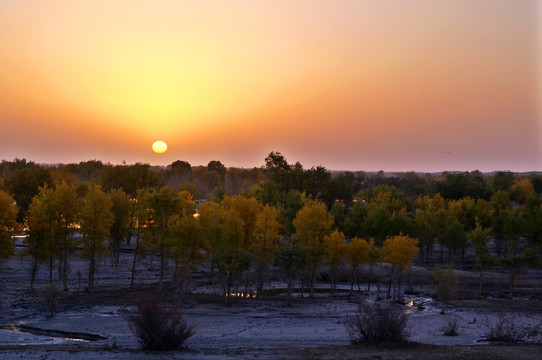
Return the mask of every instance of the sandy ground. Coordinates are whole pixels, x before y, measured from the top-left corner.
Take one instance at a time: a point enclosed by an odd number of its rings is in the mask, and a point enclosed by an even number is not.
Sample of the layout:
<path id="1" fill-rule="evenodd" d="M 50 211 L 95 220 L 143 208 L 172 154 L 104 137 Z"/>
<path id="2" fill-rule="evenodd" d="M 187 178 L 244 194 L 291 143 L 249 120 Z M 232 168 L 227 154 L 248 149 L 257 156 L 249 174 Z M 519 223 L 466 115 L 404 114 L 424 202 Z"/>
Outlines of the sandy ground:
<path id="1" fill-rule="evenodd" d="M 0 359 L 154 359 L 222 359 L 227 358 L 260 359 L 375 359 L 402 359 L 493 358 L 538 359 L 542 349 L 542 304 L 540 300 L 457 300 L 446 305 L 446 314 L 441 314 L 442 304 L 433 300 L 428 289 L 421 285 L 415 288 L 421 294 L 407 296 L 408 306 L 402 306 L 409 317 L 410 344 L 403 346 L 351 347 L 344 325 L 347 316 L 355 313 L 360 302 L 378 300 L 375 292 L 351 295 L 346 290 L 335 295 L 321 293 L 314 299 L 296 298 L 292 306 L 287 307 L 281 297 L 250 299 L 238 299 L 232 307 L 225 307 L 218 295 L 190 296 L 180 306 L 186 320 L 196 328 L 196 334 L 186 341 L 186 348 L 175 352 L 157 353 L 140 351 L 138 342 L 130 330 L 124 316 L 125 311 L 131 309 L 140 296 L 154 293 L 157 271 L 150 269 L 149 261 L 140 265 L 137 276 L 138 290 L 130 291 L 122 290 L 129 281 L 130 254 L 124 254 L 119 267 L 102 266 L 97 282 L 98 288 L 90 293 L 83 292 L 84 283 L 77 274 L 85 271 L 85 262 L 74 258 L 69 292 L 65 294 L 59 310 L 54 317 L 45 317 L 38 292 L 28 292 L 28 264 L 15 258 L 3 263 L 0 275 L 1 306 L 0 319 Z M 489 346 L 484 338 L 489 326 L 497 321 L 500 312 L 505 312 L 525 334 L 523 346 Z M 58 335 L 39 335 L 14 330 L 20 325 L 41 329 L 100 335 L 106 339 L 95 341 L 86 341 Z M 459 336 L 443 336 L 442 328 L 455 318 L 458 322 Z M 42 265 L 37 284 L 38 288 L 47 282 L 47 269 Z M 214 288 L 199 287 L 210 294 Z M 344 284 L 340 288 L 347 289 L 348 285 Z"/>

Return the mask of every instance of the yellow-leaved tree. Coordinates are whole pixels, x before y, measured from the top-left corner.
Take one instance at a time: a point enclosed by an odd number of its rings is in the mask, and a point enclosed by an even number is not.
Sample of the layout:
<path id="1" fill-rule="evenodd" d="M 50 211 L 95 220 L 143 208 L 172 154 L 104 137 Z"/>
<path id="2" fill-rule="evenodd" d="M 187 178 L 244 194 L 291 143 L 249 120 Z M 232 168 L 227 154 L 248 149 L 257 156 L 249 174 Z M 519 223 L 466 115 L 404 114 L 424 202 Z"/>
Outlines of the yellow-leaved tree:
<path id="1" fill-rule="evenodd" d="M 110 230 L 114 220 L 114 214 L 111 209 L 113 205 L 110 197 L 102 191 L 101 186 L 95 185 L 88 193 L 85 199 L 81 214 L 81 230 L 84 235 L 82 241 L 80 256 L 89 259 L 89 277 L 88 288 L 93 289 L 96 265 L 96 261 L 102 256 L 108 253 L 106 239 L 110 234 Z"/>
<path id="2" fill-rule="evenodd" d="M 14 253 L 14 246 L 11 239 L 11 236 L 14 231 L 18 231 L 21 227 L 19 223 L 16 220 L 18 211 L 14 203 L 13 197 L 3 190 L 0 190 L 0 260 L 4 260 L 10 258 Z"/>
<path id="3" fill-rule="evenodd" d="M 369 257 L 371 249 L 371 246 L 366 240 L 355 237 L 350 240 L 350 242 L 346 248 L 346 258 L 351 267 L 351 290 L 353 293 L 354 285 L 356 282 L 358 291 L 360 291 L 360 287 L 359 283 L 358 274 L 359 265 L 369 262 L 370 258 Z"/>
<path id="4" fill-rule="evenodd" d="M 331 287 L 333 294 L 336 289 L 336 273 L 338 265 L 344 263 L 344 258 L 346 254 L 347 246 L 345 239 L 345 237 L 343 233 L 336 230 L 329 235 L 324 238 L 326 249 L 326 263 L 330 264 L 330 269 Z"/>
<path id="5" fill-rule="evenodd" d="M 251 246 L 251 250 L 258 260 L 258 292 L 262 292 L 264 279 L 263 275 L 269 264 L 274 260 L 274 256 L 277 249 L 277 245 L 279 241 L 279 234 L 280 224 L 277 219 L 278 217 L 278 213 L 276 209 L 267 205 L 266 205 L 256 218 L 254 233 L 254 240 Z"/>
<path id="6" fill-rule="evenodd" d="M 33 289 L 33 287 L 37 272 L 40 263 L 50 259 L 50 283 L 52 283 L 52 274 L 53 258 L 56 248 L 56 243 L 52 238 L 52 217 L 53 211 L 51 207 L 51 197 L 54 190 L 47 187 L 40 187 L 37 195 L 32 198 L 27 215 L 27 223 L 29 236 L 25 238 L 24 242 L 27 247 L 20 252 L 20 257 L 30 255 L 32 259 L 31 272 L 30 289 Z"/>
<path id="7" fill-rule="evenodd" d="M 400 298 L 401 282 L 402 278 L 407 271 L 412 266 L 414 257 L 419 252 L 418 244 L 418 240 L 402 234 L 390 237 L 385 240 L 382 249 L 382 261 L 383 261 L 392 265 L 390 280 L 388 286 L 388 291 L 387 296 L 390 298 L 391 286 L 395 274 L 397 276 L 397 297 Z"/>
<path id="8" fill-rule="evenodd" d="M 295 236 L 299 241 L 301 248 L 306 251 L 307 261 L 310 267 L 311 286 L 310 293 L 310 297 L 314 297 L 314 281 L 316 268 L 322 264 L 326 251 L 324 237 L 330 233 L 333 221 L 326 207 L 322 202 L 311 200 L 307 200 L 302 209 L 298 211 L 296 218 L 292 221 L 296 231 Z"/>

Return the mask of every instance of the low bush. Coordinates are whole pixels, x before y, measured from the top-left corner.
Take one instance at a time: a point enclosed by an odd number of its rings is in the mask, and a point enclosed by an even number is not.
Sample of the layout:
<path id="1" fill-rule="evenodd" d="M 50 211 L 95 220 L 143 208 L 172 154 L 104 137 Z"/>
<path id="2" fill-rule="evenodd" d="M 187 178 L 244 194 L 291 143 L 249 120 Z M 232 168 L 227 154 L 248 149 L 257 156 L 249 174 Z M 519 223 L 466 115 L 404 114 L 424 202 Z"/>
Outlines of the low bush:
<path id="1" fill-rule="evenodd" d="M 445 326 L 440 330 L 442 331 L 444 336 L 458 336 L 458 322 L 457 318 L 453 318 L 455 319 L 449 321 L 447 326 Z"/>
<path id="2" fill-rule="evenodd" d="M 157 297 L 149 301 L 140 301 L 135 309 L 127 314 L 127 319 L 132 330 L 145 350 L 173 350 L 181 347 L 186 340 L 194 334 L 194 328 L 184 321 L 180 312 L 175 308 L 164 306 L 160 303 L 161 299 Z"/>
<path id="3" fill-rule="evenodd" d="M 518 342 L 522 340 L 525 335 L 525 331 L 517 327 L 513 317 L 506 315 L 502 313 L 499 313 L 497 319 L 494 323 L 490 323 L 487 319 L 484 325 L 488 327 L 488 331 L 485 335 L 485 340 L 493 342 Z"/>
<path id="4" fill-rule="evenodd" d="M 382 306 L 377 304 L 371 305 L 364 303 L 359 306 L 358 312 L 355 315 L 347 317 L 345 324 L 351 343 L 355 344 L 364 343 L 391 342 L 402 342 L 406 340 L 408 319 L 407 315 L 403 313 L 401 309 L 390 305 L 386 306 Z"/>

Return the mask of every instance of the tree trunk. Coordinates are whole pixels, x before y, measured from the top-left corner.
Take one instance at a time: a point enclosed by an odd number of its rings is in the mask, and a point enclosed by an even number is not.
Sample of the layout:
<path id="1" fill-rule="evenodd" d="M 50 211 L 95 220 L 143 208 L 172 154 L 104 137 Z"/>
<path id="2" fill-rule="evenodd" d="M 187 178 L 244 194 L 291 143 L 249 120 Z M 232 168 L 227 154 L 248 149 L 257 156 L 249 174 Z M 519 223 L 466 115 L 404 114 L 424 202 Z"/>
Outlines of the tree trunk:
<path id="1" fill-rule="evenodd" d="M 266 265 L 267 265 L 265 260 L 267 256 L 267 250 L 264 246 L 264 248 L 261 255 L 261 259 L 259 264 L 258 275 L 258 287 L 257 292 L 259 293 L 263 290 L 263 286 L 264 278 L 263 274 L 267 267 Z"/>
<path id="2" fill-rule="evenodd" d="M 90 291 L 93 287 L 94 276 L 95 262 L 95 254 L 93 250 L 90 256 L 89 276 L 89 280 L 88 281 L 89 285 L 89 289 Z"/>
<path id="3" fill-rule="evenodd" d="M 397 296 L 397 300 L 401 301 L 401 291 L 402 279 L 402 275 L 399 275 L 398 278 L 398 285 Z"/>
<path id="4" fill-rule="evenodd" d="M 291 306 L 292 298 L 292 279 L 291 270 L 288 271 L 287 282 L 288 280 L 287 287 L 287 302 L 288 306 Z"/>
<path id="5" fill-rule="evenodd" d="M 331 286 L 332 294 L 335 294 L 336 289 L 335 274 L 336 270 L 336 266 L 335 264 L 331 264 L 331 275 L 330 273 L 331 281 Z"/>
<path id="6" fill-rule="evenodd" d="M 314 296 L 314 287 L 315 269 L 315 265 L 314 262 L 311 266 L 311 271 L 310 288 L 310 296 L 308 297 L 313 298 Z"/>
<path id="7" fill-rule="evenodd" d="M 372 260 L 369 264 L 368 284 L 367 288 L 367 292 L 370 293 L 371 283 L 372 285 L 373 271 L 373 264 Z"/>
<path id="8" fill-rule="evenodd" d="M 390 278 L 388 283 L 387 298 L 390 298 L 391 294 L 391 289 L 393 278 L 394 270 L 394 265 L 392 265 L 390 276 Z"/>
<path id="9" fill-rule="evenodd" d="M 32 291 L 37 271 L 38 265 L 38 261 L 37 257 L 34 257 L 33 260 L 31 276 L 30 288 Z"/>
<path id="10" fill-rule="evenodd" d="M 134 285 L 135 274 L 136 262 L 139 246 L 139 232 L 136 238 L 136 247 L 134 253 L 132 265 L 131 274 L 130 288 L 132 289 Z"/>
<path id="11" fill-rule="evenodd" d="M 62 255 L 63 251 L 62 248 L 60 251 L 58 267 L 58 286 L 60 287 L 62 283 L 62 269 L 63 259 Z"/>
<path id="12" fill-rule="evenodd" d="M 480 269 L 479 280 L 479 296 L 481 299 L 482 295 L 482 291 L 483 275 L 483 268 L 481 265 Z"/>
<path id="13" fill-rule="evenodd" d="M 53 282 L 53 257 L 54 256 L 50 255 L 49 264 L 49 283 L 52 284 Z"/>
<path id="14" fill-rule="evenodd" d="M 231 292 L 232 282 L 230 278 L 230 276 L 228 273 L 227 280 L 227 284 L 225 296 L 225 304 L 229 306 L 230 304 L 231 306 Z"/>
<path id="15" fill-rule="evenodd" d="M 165 256 L 163 246 L 161 246 L 160 249 L 160 270 L 159 287 L 160 291 L 162 288 L 164 274 L 165 260 Z"/>
<path id="16" fill-rule="evenodd" d="M 352 266 L 351 269 L 351 295 L 353 295 L 354 288 L 355 276 L 355 266 Z"/>
<path id="17" fill-rule="evenodd" d="M 513 295 L 515 287 L 516 270 L 514 266 L 512 266 L 510 270 L 510 282 L 509 295 L 509 299 L 513 299 Z"/>
<path id="18" fill-rule="evenodd" d="M 63 264 L 63 290 L 66 291 L 68 290 L 67 282 L 68 280 L 68 250 L 66 245 L 64 249 Z"/>

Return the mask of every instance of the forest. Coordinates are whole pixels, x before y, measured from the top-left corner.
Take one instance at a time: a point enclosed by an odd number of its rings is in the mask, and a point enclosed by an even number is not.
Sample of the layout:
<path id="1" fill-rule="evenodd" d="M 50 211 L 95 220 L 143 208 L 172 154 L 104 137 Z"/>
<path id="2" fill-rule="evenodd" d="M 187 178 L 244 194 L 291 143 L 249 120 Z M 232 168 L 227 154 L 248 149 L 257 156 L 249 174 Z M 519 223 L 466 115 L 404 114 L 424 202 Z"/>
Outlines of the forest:
<path id="1" fill-rule="evenodd" d="M 480 273 L 479 295 L 483 294 L 484 271 L 499 269 L 509 274 L 508 298 L 513 298 L 515 281 L 525 267 L 539 267 L 542 241 L 542 177 L 539 173 L 523 174 L 502 171 L 486 174 L 479 172 L 445 172 L 437 174 L 331 171 L 321 166 L 306 169 L 298 162 L 291 164 L 280 152 L 270 152 L 263 166 L 250 169 L 227 167 L 218 160 L 210 161 L 207 166 L 191 166 L 188 162 L 179 160 L 165 167 L 154 167 L 147 164 L 113 165 L 94 160 L 72 164 L 42 165 L 21 158 L 0 163 L 0 262 L 16 255 L 12 235 L 24 234 L 23 246 L 16 254 L 29 263 L 28 287 L 33 288 L 39 266 L 47 267 L 49 282 L 66 290 L 70 271 L 69 262 L 74 253 L 87 261 L 86 286 L 90 292 L 95 285 L 95 275 L 101 264 L 118 265 L 120 250 L 127 247 L 134 249 L 130 288 L 137 284 L 135 273 L 139 259 L 150 255 L 159 265 L 159 289 L 167 282 L 182 290 L 193 272 L 203 269 L 221 285 L 226 303 L 232 293 L 251 273 L 259 293 L 265 288 L 269 268 L 280 269 L 283 281 L 287 284 L 289 302 L 294 281 L 301 281 L 313 297 L 315 280 L 324 265 L 329 271 L 329 287 L 335 291 L 338 271 L 347 269 L 351 289 L 359 288 L 360 269 L 365 265 L 380 263 L 391 264 L 387 295 L 400 296 L 403 276 L 413 264 L 421 266 L 450 265 L 457 269 L 475 270 Z M 364 276 L 370 288 L 373 275 L 370 270 Z"/>

